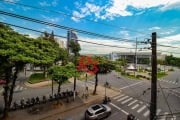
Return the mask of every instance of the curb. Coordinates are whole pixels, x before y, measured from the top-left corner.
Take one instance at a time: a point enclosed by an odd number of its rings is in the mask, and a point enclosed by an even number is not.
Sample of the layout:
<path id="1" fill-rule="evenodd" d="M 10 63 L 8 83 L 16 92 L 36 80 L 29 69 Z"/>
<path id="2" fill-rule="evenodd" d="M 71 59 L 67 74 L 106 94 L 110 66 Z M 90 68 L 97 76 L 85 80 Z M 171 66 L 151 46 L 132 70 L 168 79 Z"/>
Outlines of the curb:
<path id="1" fill-rule="evenodd" d="M 43 117 L 37 120 L 43 120 L 53 116 L 56 115 L 66 112 L 70 111 L 77 108 L 82 107 L 82 106 L 90 104 L 96 101 L 101 101 L 99 99 L 95 99 L 95 100 L 88 102 L 84 102 L 82 99 L 83 103 L 79 105 L 77 105 L 75 106 L 62 111 L 57 112 L 53 114 L 49 115 L 45 117 Z M 80 99 L 81 99 L 81 98 L 80 97 Z"/>

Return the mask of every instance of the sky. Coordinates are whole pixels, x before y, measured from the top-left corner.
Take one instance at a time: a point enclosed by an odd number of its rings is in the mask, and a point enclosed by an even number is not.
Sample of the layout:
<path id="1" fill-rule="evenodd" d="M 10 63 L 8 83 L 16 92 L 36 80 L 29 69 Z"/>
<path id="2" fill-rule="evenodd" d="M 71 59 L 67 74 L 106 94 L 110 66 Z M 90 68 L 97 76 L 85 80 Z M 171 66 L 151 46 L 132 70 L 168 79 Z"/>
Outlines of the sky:
<path id="1" fill-rule="evenodd" d="M 118 47 L 112 47 L 96 45 L 83 42 L 79 42 L 81 46 L 81 54 L 108 54 L 112 52 L 135 52 L 136 40 L 138 41 L 137 44 L 138 51 L 141 50 L 150 52 L 147 48 L 151 47 L 150 44 L 143 45 L 143 44 L 138 43 L 151 38 L 152 32 L 157 32 L 157 49 L 163 53 L 161 54 L 172 54 L 175 56 L 180 56 L 180 0 L 0 0 L 0 11 L 8 12 L 36 19 L 45 21 L 63 26 L 103 35 L 111 37 L 119 38 L 119 40 L 98 37 L 98 36 L 84 34 L 77 32 L 78 38 L 80 40 L 107 45 L 116 46 Z M 46 31 L 50 33 L 53 31 L 55 35 L 67 36 L 67 30 L 60 28 L 49 26 L 28 21 L 0 14 L 0 21 L 3 22 L 8 23 L 41 31 L 43 32 Z M 13 27 L 14 30 L 23 34 L 28 34 L 32 37 L 37 37 L 41 35 L 41 34 L 27 30 L 22 29 L 15 27 Z M 62 40 L 66 43 L 66 39 L 59 38 L 57 39 Z M 168 46 L 173 46 L 171 47 L 163 47 L 163 45 Z"/>

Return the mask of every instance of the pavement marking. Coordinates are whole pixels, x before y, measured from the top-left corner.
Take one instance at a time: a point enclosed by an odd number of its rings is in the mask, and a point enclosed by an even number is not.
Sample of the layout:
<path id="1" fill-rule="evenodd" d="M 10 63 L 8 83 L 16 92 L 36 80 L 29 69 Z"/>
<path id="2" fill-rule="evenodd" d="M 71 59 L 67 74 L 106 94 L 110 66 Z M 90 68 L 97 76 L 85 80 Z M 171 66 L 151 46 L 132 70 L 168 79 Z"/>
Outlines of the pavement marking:
<path id="1" fill-rule="evenodd" d="M 132 97 L 122 102 L 121 103 L 121 104 L 125 104 L 126 103 L 133 99 Z"/>
<path id="2" fill-rule="evenodd" d="M 95 84 L 95 82 L 91 81 L 86 81 L 89 83 Z"/>
<path id="3" fill-rule="evenodd" d="M 139 113 L 143 111 L 146 107 L 146 105 L 142 106 L 137 112 Z"/>
<path id="4" fill-rule="evenodd" d="M 135 100 L 133 101 L 126 106 L 130 106 L 139 100 Z"/>
<path id="5" fill-rule="evenodd" d="M 4 88 L 0 89 L 0 93 L 3 93 L 4 89 L 2 89 Z"/>
<path id="6" fill-rule="evenodd" d="M 23 89 L 22 85 L 19 89 L 21 92 Z"/>
<path id="7" fill-rule="evenodd" d="M 119 107 L 112 103 L 110 103 L 112 106 L 119 110 L 127 115 L 129 114 L 129 113 Z"/>
<path id="8" fill-rule="evenodd" d="M 142 115 L 145 117 L 147 117 L 150 113 L 150 111 L 148 110 Z"/>
<path id="9" fill-rule="evenodd" d="M 161 111 L 161 109 L 157 109 L 156 115 L 159 115 Z"/>
<path id="10" fill-rule="evenodd" d="M 172 120 L 176 120 L 176 116 L 172 115 L 174 116 L 170 119 Z"/>
<path id="11" fill-rule="evenodd" d="M 14 90 L 15 91 L 19 91 L 17 90 L 21 87 L 19 85 L 15 87 Z"/>
<path id="12" fill-rule="evenodd" d="M 125 96 L 117 100 L 118 102 L 123 100 L 129 97 L 130 96 Z"/>
<path id="13" fill-rule="evenodd" d="M 163 117 L 159 120 L 166 120 L 166 114 L 168 114 L 168 112 L 166 112 L 165 111 L 164 116 L 161 116 Z"/>
<path id="14" fill-rule="evenodd" d="M 119 89 L 123 89 L 128 88 L 134 86 L 143 82 L 144 81 L 140 81 L 140 82 L 135 83 L 121 88 Z"/>
<path id="15" fill-rule="evenodd" d="M 118 96 L 117 96 L 112 99 L 117 99 L 125 95 L 123 94 Z"/>
<path id="16" fill-rule="evenodd" d="M 139 105 L 140 104 L 137 104 L 135 105 L 131 108 L 132 110 L 136 109 Z"/>

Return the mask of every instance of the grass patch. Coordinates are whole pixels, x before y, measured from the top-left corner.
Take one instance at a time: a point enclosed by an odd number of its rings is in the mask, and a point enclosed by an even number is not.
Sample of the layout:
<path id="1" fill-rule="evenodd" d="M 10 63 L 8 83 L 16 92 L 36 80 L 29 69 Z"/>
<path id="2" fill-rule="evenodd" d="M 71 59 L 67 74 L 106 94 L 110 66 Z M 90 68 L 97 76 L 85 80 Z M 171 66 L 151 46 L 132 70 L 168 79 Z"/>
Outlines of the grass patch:
<path id="1" fill-rule="evenodd" d="M 45 79 L 43 75 L 43 73 L 33 73 L 30 77 L 28 81 L 30 84 L 38 83 L 44 81 L 45 81 Z"/>
<path id="2" fill-rule="evenodd" d="M 161 78 L 166 76 L 168 74 L 164 72 L 158 72 L 157 74 L 157 78 Z"/>

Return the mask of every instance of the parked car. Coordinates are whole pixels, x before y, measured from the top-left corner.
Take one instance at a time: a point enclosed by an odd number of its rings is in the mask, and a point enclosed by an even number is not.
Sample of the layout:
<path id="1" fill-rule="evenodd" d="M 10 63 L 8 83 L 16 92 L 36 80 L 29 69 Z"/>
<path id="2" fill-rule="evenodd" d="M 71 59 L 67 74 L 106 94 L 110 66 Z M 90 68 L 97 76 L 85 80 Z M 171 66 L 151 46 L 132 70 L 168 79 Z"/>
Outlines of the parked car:
<path id="1" fill-rule="evenodd" d="M 104 104 L 97 104 L 90 106 L 85 112 L 85 120 L 99 120 L 103 118 L 108 117 L 111 113 L 111 108 L 108 106 Z"/>

